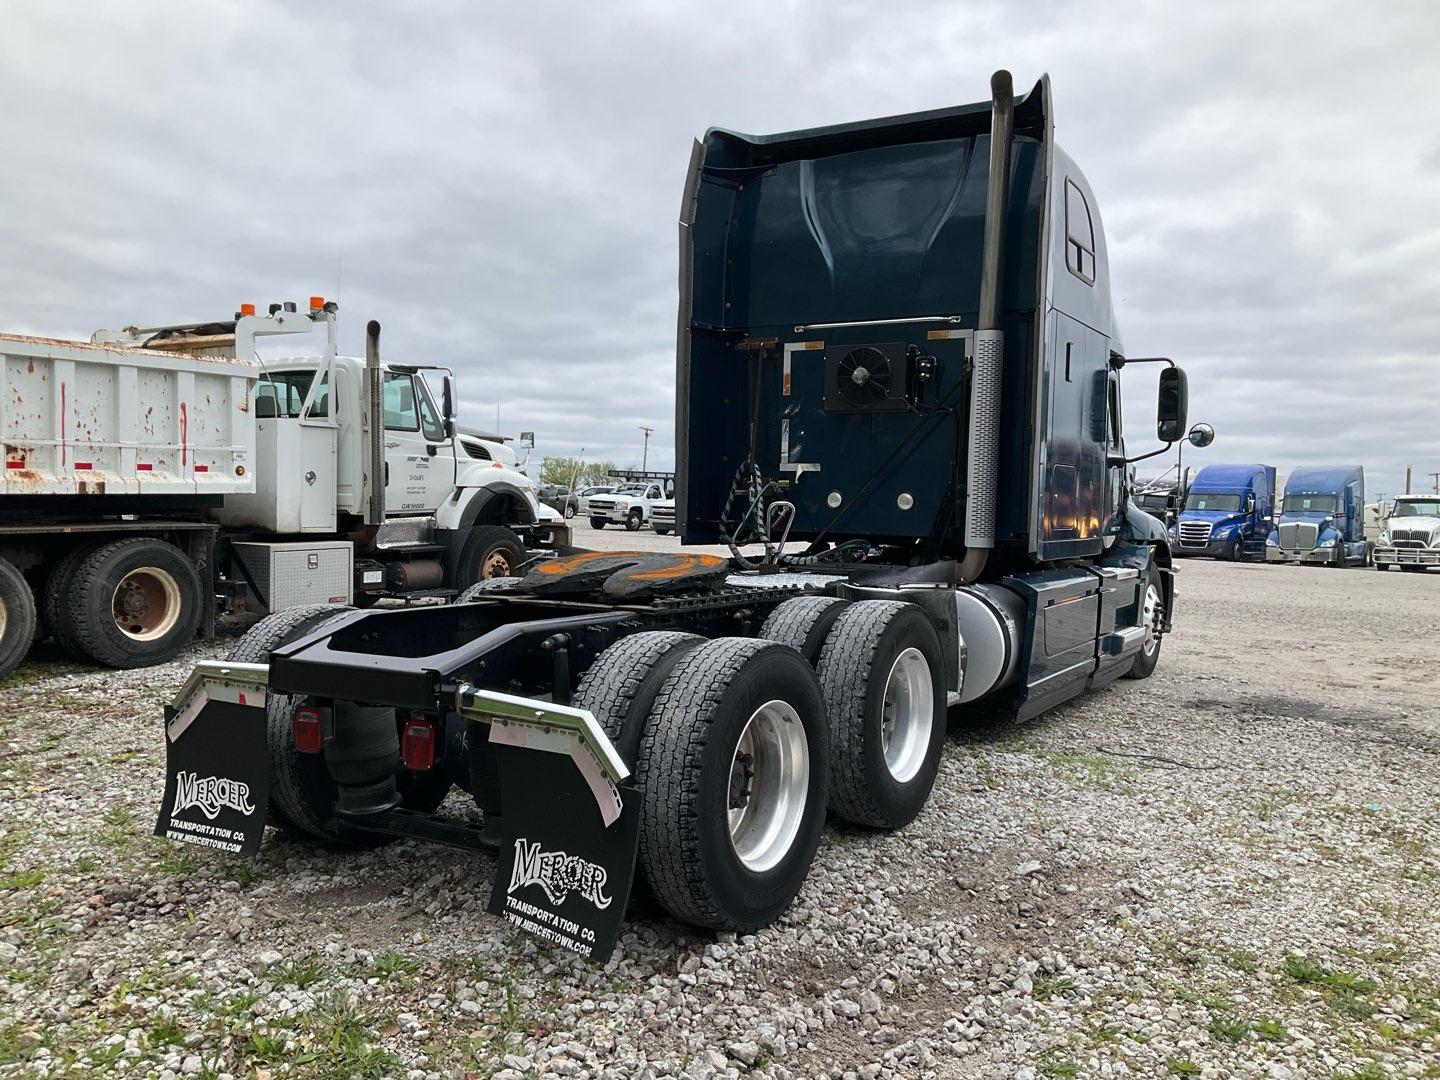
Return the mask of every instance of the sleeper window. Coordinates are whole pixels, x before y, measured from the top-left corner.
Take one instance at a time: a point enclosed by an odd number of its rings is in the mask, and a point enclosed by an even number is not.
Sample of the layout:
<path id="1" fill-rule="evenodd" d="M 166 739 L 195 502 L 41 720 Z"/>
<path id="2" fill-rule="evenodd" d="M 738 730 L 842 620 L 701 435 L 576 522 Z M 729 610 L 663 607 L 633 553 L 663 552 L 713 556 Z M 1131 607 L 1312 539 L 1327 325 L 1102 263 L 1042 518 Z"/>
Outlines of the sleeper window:
<path id="1" fill-rule="evenodd" d="M 1095 245 L 1093 228 L 1089 209 L 1083 193 L 1073 181 L 1066 179 L 1066 259 L 1069 270 L 1088 284 L 1093 284 L 1095 277 Z"/>

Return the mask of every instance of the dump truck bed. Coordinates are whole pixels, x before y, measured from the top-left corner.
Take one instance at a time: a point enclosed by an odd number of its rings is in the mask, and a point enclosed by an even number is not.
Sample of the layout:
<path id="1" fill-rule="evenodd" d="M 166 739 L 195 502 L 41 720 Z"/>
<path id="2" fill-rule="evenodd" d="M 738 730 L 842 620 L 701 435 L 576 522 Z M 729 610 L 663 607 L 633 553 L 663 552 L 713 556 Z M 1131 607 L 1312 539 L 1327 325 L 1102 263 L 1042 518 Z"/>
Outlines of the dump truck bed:
<path id="1" fill-rule="evenodd" d="M 252 403 L 256 365 L 222 357 L 198 357 L 29 336 L 0 334 L 0 434 L 4 463 L 0 476 L 0 496 L 93 495 L 220 495 L 252 491 L 255 430 Z"/>

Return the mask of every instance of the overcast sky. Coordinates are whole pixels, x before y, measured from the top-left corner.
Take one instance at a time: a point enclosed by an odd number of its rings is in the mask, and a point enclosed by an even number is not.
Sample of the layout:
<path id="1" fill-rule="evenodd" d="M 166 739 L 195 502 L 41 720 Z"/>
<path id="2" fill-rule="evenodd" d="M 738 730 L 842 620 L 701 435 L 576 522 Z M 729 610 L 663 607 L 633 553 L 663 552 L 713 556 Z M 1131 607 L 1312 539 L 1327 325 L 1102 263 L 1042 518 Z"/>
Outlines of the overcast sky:
<path id="1" fill-rule="evenodd" d="M 10 0 L 0 41 L 0 330 L 84 337 L 95 327 L 228 316 L 240 302 L 339 295 L 344 349 L 359 351 L 365 319 L 380 319 L 388 357 L 455 366 L 468 423 L 538 432 L 540 450 L 639 463 L 642 424 L 652 426 L 651 467 L 672 465 L 676 219 L 690 140 L 712 124 L 760 134 L 985 99 L 991 70 L 1008 66 L 1023 89 L 1048 70 L 1054 83 L 1057 136 L 1092 180 L 1108 232 L 1116 305 L 1131 355 L 1172 355 L 1190 371 L 1192 418 L 1213 422 L 1220 438 L 1186 462 L 1364 463 L 1370 494 L 1398 492 L 1408 462 L 1426 489 L 1440 457 L 1440 4 L 1181 4 L 849 3 L 360 4 L 184 3 L 29 4 Z M 1153 434 L 1153 370 L 1134 372 L 1126 406 L 1132 450 Z"/>

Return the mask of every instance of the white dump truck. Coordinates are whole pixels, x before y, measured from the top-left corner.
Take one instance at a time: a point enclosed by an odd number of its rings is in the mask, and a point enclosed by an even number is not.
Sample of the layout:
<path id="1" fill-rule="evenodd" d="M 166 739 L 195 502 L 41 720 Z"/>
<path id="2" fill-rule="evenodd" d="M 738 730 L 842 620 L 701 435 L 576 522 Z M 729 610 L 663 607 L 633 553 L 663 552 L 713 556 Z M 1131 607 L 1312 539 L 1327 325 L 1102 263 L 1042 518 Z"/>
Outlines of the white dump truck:
<path id="1" fill-rule="evenodd" d="M 36 638 L 48 636 L 77 657 L 120 668 L 164 662 L 197 635 L 210 636 L 219 605 L 269 612 L 304 603 L 367 604 L 383 597 L 449 596 L 481 578 L 512 576 L 527 559 L 527 549 L 568 545 L 567 526 L 540 513 L 532 483 L 502 454 L 482 460 L 459 446 L 453 418 L 453 377 L 444 369 L 379 362 L 379 324 L 369 324 L 365 360 L 336 354 L 336 305 L 314 296 L 307 312 L 288 302 L 258 316 L 248 304 L 228 322 L 96 332 L 90 343 L 0 334 L 0 676 L 19 664 Z M 323 354 L 260 361 L 255 339 L 317 331 L 327 334 Z M 443 389 L 438 405 L 423 374 L 437 375 Z"/>

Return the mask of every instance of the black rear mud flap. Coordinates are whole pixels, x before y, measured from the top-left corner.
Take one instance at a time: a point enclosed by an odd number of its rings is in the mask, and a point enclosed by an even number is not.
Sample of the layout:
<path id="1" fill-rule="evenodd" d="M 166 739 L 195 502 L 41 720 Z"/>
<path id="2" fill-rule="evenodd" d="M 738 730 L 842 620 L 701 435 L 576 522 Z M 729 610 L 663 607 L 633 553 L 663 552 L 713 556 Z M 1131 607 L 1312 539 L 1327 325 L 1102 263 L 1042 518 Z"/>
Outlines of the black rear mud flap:
<path id="1" fill-rule="evenodd" d="M 489 910 L 517 927 L 603 964 L 613 951 L 629 899 L 636 866 L 641 798 L 627 768 L 591 713 L 586 710 L 466 687 L 457 694 L 457 711 L 469 721 L 488 726 L 499 773 L 502 834 Z"/>
<path id="2" fill-rule="evenodd" d="M 167 755 L 166 788 L 154 835 L 235 854 L 254 855 L 259 851 L 268 811 L 267 665 L 205 661 L 197 665 L 172 703 L 165 708 Z"/>

